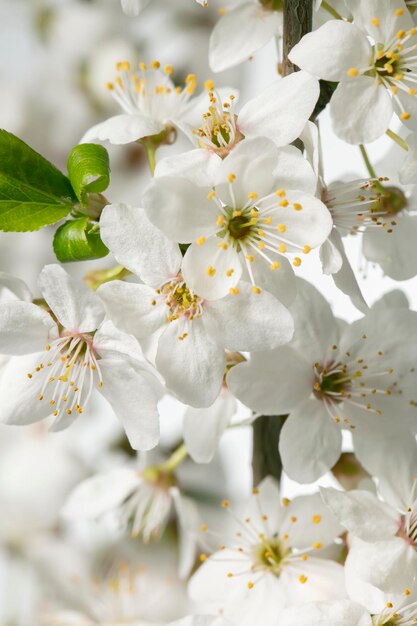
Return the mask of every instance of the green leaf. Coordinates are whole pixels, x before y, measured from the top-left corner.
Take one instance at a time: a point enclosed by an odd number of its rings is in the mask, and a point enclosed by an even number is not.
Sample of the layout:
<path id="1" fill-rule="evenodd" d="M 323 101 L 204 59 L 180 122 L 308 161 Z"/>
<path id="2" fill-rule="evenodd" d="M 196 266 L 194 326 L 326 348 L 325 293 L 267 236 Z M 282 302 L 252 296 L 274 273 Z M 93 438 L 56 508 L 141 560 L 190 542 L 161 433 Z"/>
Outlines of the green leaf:
<path id="1" fill-rule="evenodd" d="M 110 180 L 110 174 L 109 157 L 106 149 L 100 145 L 94 144 L 80 144 L 72 149 L 69 155 L 67 165 L 69 178 L 79 200 L 82 205 L 86 204 L 88 193 L 101 193 L 108 187 Z"/>
<path id="2" fill-rule="evenodd" d="M 33 231 L 47 225 L 55 223 L 67 215 L 71 210 L 76 197 L 69 181 L 60 171 L 20 139 L 4 130 L 0 130 L 0 231 Z"/>
<path id="3" fill-rule="evenodd" d="M 59 261 L 64 262 L 82 261 L 100 258 L 105 256 L 110 252 L 101 240 L 98 228 L 97 223 L 92 223 L 89 217 L 83 217 L 73 220 L 67 221 L 57 229 L 54 237 L 53 246 L 56 257 Z"/>

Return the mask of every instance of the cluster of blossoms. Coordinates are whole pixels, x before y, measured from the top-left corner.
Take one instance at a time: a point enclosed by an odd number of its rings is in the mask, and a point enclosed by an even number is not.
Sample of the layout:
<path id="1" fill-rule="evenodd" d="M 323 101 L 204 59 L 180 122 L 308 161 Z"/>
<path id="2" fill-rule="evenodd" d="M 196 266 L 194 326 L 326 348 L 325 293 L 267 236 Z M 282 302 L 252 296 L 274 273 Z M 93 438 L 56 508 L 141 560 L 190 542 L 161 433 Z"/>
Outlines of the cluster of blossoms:
<path id="1" fill-rule="evenodd" d="M 89 458 L 58 499 L 62 525 L 107 530 L 147 543 L 175 538 L 177 568 L 169 578 L 123 561 L 101 568 L 99 580 L 89 568 L 76 564 L 76 585 L 41 607 L 41 624 L 72 626 L 140 625 L 215 626 L 410 626 L 417 623 L 417 314 L 400 291 L 392 291 L 370 306 L 349 253 L 349 240 L 361 240 L 363 256 L 399 282 L 417 276 L 417 209 L 411 185 L 417 182 L 417 138 L 413 133 L 404 140 L 390 128 L 393 123 L 417 131 L 417 28 L 414 24 L 414 3 L 401 0 L 345 0 L 345 5 L 319 1 L 316 17 L 326 21 L 295 44 L 288 57 L 298 70 L 281 77 L 241 105 L 237 89 L 220 88 L 209 78 L 199 93 L 197 76 L 189 72 L 179 85 L 174 67 L 158 62 L 117 62 L 117 78 L 106 86 L 123 112 L 92 126 L 79 141 L 141 146 L 148 157 L 150 175 L 133 201 L 103 201 L 93 227 L 120 267 L 98 273 L 93 284 L 75 278 L 59 264 L 48 264 L 41 270 L 35 297 L 21 279 L 0 272 L 0 420 L 8 425 L 46 424 L 49 430 L 75 432 L 94 417 L 99 394 L 122 424 L 117 445 L 107 447 L 99 464 Z M 210 39 L 210 65 L 215 73 L 241 63 L 282 32 L 282 1 L 249 0 L 223 10 Z M 242 502 L 227 495 L 226 483 L 216 486 L 221 516 L 205 491 L 206 469 L 200 484 L 188 476 L 210 461 L 235 426 L 261 427 L 268 420 L 276 426 L 260 443 L 254 436 L 254 460 L 269 466 Z M 315 119 L 320 111 L 323 85 L 327 85 L 333 130 L 343 141 L 360 146 L 370 175 L 327 183 L 323 171 L 322 147 Z M 408 151 L 397 180 L 376 174 L 363 145 L 387 134 Z M 356 309 L 357 319 L 351 323 L 337 318 L 322 293 L 302 276 L 306 271 L 330 276 Z M 178 448 L 167 445 L 162 438 L 166 404 L 184 411 Z M 152 9 L 149 0 L 121 0 L 124 11 L 132 16 Z M 354 457 L 357 476 L 349 482 L 344 467 L 347 451 Z M 175 151 L 177 135 L 190 147 L 185 152 Z M 293 497 L 287 479 L 297 482 L 300 494 Z M 272 448 L 276 463 L 266 464 Z"/>

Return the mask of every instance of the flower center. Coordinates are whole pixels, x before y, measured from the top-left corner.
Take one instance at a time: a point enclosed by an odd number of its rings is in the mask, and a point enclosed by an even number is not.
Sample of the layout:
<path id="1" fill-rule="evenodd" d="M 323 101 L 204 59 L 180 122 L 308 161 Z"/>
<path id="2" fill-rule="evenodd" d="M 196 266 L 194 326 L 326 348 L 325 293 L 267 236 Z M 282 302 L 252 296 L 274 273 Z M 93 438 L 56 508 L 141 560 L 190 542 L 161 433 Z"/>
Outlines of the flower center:
<path id="1" fill-rule="evenodd" d="M 242 210 L 236 210 L 228 206 L 224 207 L 226 215 L 226 225 L 222 232 L 224 234 L 228 233 L 230 237 L 235 241 L 236 245 L 239 240 L 244 240 L 256 234 L 257 217 L 256 216 L 257 212 L 254 208 L 251 213 L 250 209 Z"/>
<path id="2" fill-rule="evenodd" d="M 33 372 L 27 374 L 29 380 L 38 375 L 40 387 L 39 401 L 49 401 L 54 417 L 65 414 L 70 415 L 74 412 L 81 413 L 88 402 L 93 389 L 94 382 L 97 382 L 98 387 L 102 387 L 103 383 L 99 365 L 99 358 L 93 347 L 93 334 L 78 334 L 70 333 L 64 330 L 58 339 L 46 346 L 40 362 Z"/>
<path id="3" fill-rule="evenodd" d="M 215 91 L 213 82 L 209 80 L 204 84 L 209 91 L 208 95 L 211 105 L 206 113 L 203 114 L 203 122 L 201 126 L 192 132 L 198 137 L 198 142 L 200 147 L 209 149 L 217 154 L 222 158 L 226 157 L 235 144 L 244 138 L 244 137 L 237 127 L 237 117 L 234 112 L 233 107 L 235 96 L 230 94 L 229 99 L 231 101 L 222 102 L 219 93 Z"/>
<path id="4" fill-rule="evenodd" d="M 283 543 L 277 538 L 273 538 L 270 539 L 262 538 L 262 543 L 255 547 L 254 555 L 255 567 L 263 570 L 267 570 L 277 576 L 281 575 L 282 565 L 282 561 L 291 553 L 290 549 L 285 547 Z"/>
<path id="5" fill-rule="evenodd" d="M 157 297 L 162 298 L 168 308 L 167 322 L 171 322 L 182 317 L 191 322 L 196 317 L 200 317 L 203 313 L 203 300 L 197 295 L 192 292 L 187 286 L 180 273 L 174 278 L 164 283 L 160 288 L 156 290 Z M 152 305 L 157 305 L 157 299 L 152 301 Z"/>

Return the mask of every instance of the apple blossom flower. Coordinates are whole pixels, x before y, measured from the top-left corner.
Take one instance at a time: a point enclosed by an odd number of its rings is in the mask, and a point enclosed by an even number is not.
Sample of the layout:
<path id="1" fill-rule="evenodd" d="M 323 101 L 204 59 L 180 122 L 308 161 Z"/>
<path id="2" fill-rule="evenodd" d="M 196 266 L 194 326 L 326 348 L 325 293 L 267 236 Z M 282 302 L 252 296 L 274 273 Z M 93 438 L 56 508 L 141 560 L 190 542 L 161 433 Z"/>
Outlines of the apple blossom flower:
<path id="1" fill-rule="evenodd" d="M 330 512 L 320 500 L 319 494 L 298 497 L 291 501 L 285 498 L 281 501 L 277 483 L 269 476 L 254 490 L 242 519 L 233 513 L 228 501 L 223 501 L 222 506 L 232 515 L 233 525 L 236 531 L 229 540 L 220 535 L 219 540 L 226 545 L 209 557 L 205 554 L 201 555 L 202 564 L 190 580 L 189 591 L 191 599 L 212 606 L 233 623 L 243 626 L 253 625 L 260 614 L 264 626 L 275 626 L 284 606 L 316 600 L 345 597 L 342 566 L 320 555 L 321 549 L 332 544 L 341 529 Z M 209 532 L 204 524 L 201 531 Z"/>
<path id="2" fill-rule="evenodd" d="M 39 279 L 40 288 L 49 310 L 26 301 L 15 301 L 0 303 L 0 353 L 15 356 L 9 361 L 0 381 L 0 396 L 2 400 L 2 422 L 10 424 L 29 424 L 50 416 L 55 417 L 52 430 L 60 430 L 68 426 L 86 409 L 94 387 L 106 398 L 122 422 L 133 448 L 148 449 L 156 445 L 159 431 L 157 407 L 159 384 L 151 368 L 142 358 L 140 348 L 135 339 L 117 330 L 110 321 L 104 322 L 105 311 L 101 300 L 83 284 L 73 279 L 58 264 L 44 267 Z"/>
<path id="3" fill-rule="evenodd" d="M 216 72 L 220 72 L 237 65 L 248 59 L 256 52 L 262 48 L 275 36 L 279 36 L 282 28 L 282 12 L 273 7 L 274 4 L 282 8 L 281 3 L 276 1 L 245 0 L 235 6 L 227 7 L 221 10 L 222 15 L 212 31 L 209 47 L 209 61 L 211 69 Z"/>
<path id="4" fill-rule="evenodd" d="M 166 65 L 162 70 L 158 61 L 154 61 L 148 66 L 141 61 L 138 71 L 133 71 L 129 62 L 123 61 L 116 64 L 118 75 L 114 81 L 107 84 L 108 89 L 122 109 L 123 113 L 109 118 L 89 129 L 81 139 L 82 143 L 98 140 L 103 141 L 107 140 L 113 144 L 125 144 L 133 142 L 152 136 L 159 136 L 161 141 L 169 139 L 170 133 L 187 121 L 192 122 L 207 100 L 207 94 L 203 93 L 199 98 L 192 98 L 197 86 L 197 78 L 193 73 L 186 76 L 184 88 L 175 85 L 170 77 L 174 71 L 172 65 Z"/>
<path id="5" fill-rule="evenodd" d="M 289 415 L 282 428 L 279 445 L 285 471 L 292 478 L 301 482 L 314 482 L 336 463 L 340 455 L 343 428 L 351 431 L 356 455 L 364 468 L 373 473 L 376 451 L 388 441 L 392 456 L 400 456 L 408 441 L 412 441 L 417 428 L 416 411 L 414 406 L 417 314 L 405 308 L 378 308 L 352 324 L 342 328 L 332 313 L 329 305 L 313 286 L 300 280 L 297 298 L 290 308 L 295 320 L 294 340 L 288 345 L 267 353 L 253 354 L 250 361 L 236 365 L 228 374 L 227 383 L 233 394 L 253 410 L 269 415 Z"/>
<path id="6" fill-rule="evenodd" d="M 151 540 L 159 541 L 170 519 L 174 518 L 178 520 L 179 532 L 179 577 L 184 578 L 188 575 L 195 562 L 196 538 L 198 527 L 198 511 L 193 501 L 183 495 L 176 484 L 175 475 L 163 464 L 141 468 L 133 467 L 121 467 L 90 477 L 78 485 L 70 495 L 62 511 L 64 516 L 74 520 L 81 519 L 97 520 L 113 512 L 119 525 L 125 529 L 131 521 L 131 533 L 134 538 L 141 535 L 145 544 Z"/>
<path id="7" fill-rule="evenodd" d="M 321 202 L 310 193 L 316 187 L 316 180 L 310 165 L 295 147 L 278 148 L 267 138 L 258 138 L 239 142 L 230 154 L 222 160 L 217 156 L 217 164 L 205 175 L 212 180 L 203 184 L 200 161 L 193 168 L 193 159 L 187 154 L 177 157 L 176 164 L 171 160 L 169 176 L 158 176 L 151 181 L 144 193 L 143 203 L 149 219 L 169 237 L 181 243 L 192 243 L 185 254 L 182 269 L 187 285 L 203 297 L 213 300 L 239 291 L 241 278 L 251 281 L 253 293 L 261 293 L 261 288 L 269 291 L 286 304 L 293 300 L 295 285 L 293 269 L 285 255 L 289 254 L 295 267 L 301 265 L 303 256 L 326 240 L 332 227 L 331 215 Z"/>
<path id="8" fill-rule="evenodd" d="M 340 82 L 331 99 L 330 108 L 334 132 L 345 141 L 355 144 L 373 142 L 388 129 L 394 110 L 406 125 L 414 128 L 417 120 L 417 105 L 415 83 L 417 76 L 417 64 L 414 47 L 417 43 L 417 30 L 403 0 L 369 0 L 365 2 L 355 1 L 349 3 L 354 19 L 353 23 L 341 20 L 330 20 L 317 30 L 306 35 L 291 51 L 289 56 L 292 62 L 322 79 Z"/>
<path id="9" fill-rule="evenodd" d="M 268 137 L 279 147 L 288 145 L 299 136 L 313 111 L 319 95 L 319 85 L 317 79 L 306 72 L 299 71 L 272 83 L 264 89 L 236 112 L 235 107 L 235 94 L 230 94 L 226 100 L 223 96 L 223 90 L 216 89 L 213 80 L 206 81 L 205 86 L 208 91 L 209 106 L 207 111 L 203 113 L 201 125 L 196 129 L 189 128 L 188 133 L 190 137 L 198 146 L 224 158 L 242 138 Z M 184 130 L 188 124 L 183 124 Z M 173 161 L 175 157 L 167 159 Z"/>
<path id="10" fill-rule="evenodd" d="M 143 209 L 131 208 L 124 205 L 109 205 L 103 211 L 100 222 L 101 236 L 118 261 L 138 276 L 146 284 L 137 284 L 115 281 L 103 285 L 98 289 L 98 293 L 115 325 L 141 339 L 158 333 L 155 363 L 167 386 L 180 400 L 192 406 L 208 407 L 216 400 L 222 385 L 226 365 L 225 348 L 232 351 L 266 349 L 288 342 L 292 336 L 293 326 L 288 310 L 269 293 L 258 294 L 252 292 L 250 285 L 242 283 L 239 292 L 222 299 L 211 299 L 200 295 L 198 282 L 189 285 L 179 246 L 170 240 L 149 221 Z M 173 210 L 169 219 L 176 220 Z"/>

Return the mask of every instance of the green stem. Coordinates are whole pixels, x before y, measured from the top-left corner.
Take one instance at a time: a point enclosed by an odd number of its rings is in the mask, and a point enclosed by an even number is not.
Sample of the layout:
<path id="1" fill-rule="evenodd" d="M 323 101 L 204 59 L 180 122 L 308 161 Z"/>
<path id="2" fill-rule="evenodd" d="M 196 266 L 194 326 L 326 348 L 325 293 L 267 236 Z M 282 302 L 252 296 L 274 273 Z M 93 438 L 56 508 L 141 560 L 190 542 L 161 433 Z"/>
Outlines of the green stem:
<path id="1" fill-rule="evenodd" d="M 156 152 L 157 146 L 154 145 L 150 142 L 144 142 L 144 144 L 146 151 L 148 160 L 149 168 L 151 172 L 152 176 L 154 176 L 154 173 L 156 165 Z"/>
<path id="2" fill-rule="evenodd" d="M 409 147 L 407 143 L 398 135 L 393 131 L 389 128 L 386 132 L 387 137 L 388 136 L 394 141 L 402 148 L 406 151 L 408 151 Z"/>
<path id="3" fill-rule="evenodd" d="M 168 472 L 172 472 L 188 457 L 188 452 L 184 443 L 182 443 L 165 462 L 160 465 L 159 468 L 160 470 Z"/>
<path id="4" fill-rule="evenodd" d="M 372 178 L 377 178 L 376 172 L 375 171 L 371 163 L 365 147 L 363 144 L 359 144 L 359 148 L 363 158 L 366 167 L 369 174 Z"/>
<path id="5" fill-rule="evenodd" d="M 343 19 L 341 15 L 330 5 L 324 0 L 323 0 L 321 5 L 323 9 L 324 9 L 329 13 L 336 19 Z"/>
<path id="6" fill-rule="evenodd" d="M 107 282 L 114 280 L 122 280 L 132 273 L 121 265 L 117 265 L 117 266 L 110 268 L 94 270 L 86 275 L 83 280 L 93 291 L 97 290 L 101 285 Z"/>

